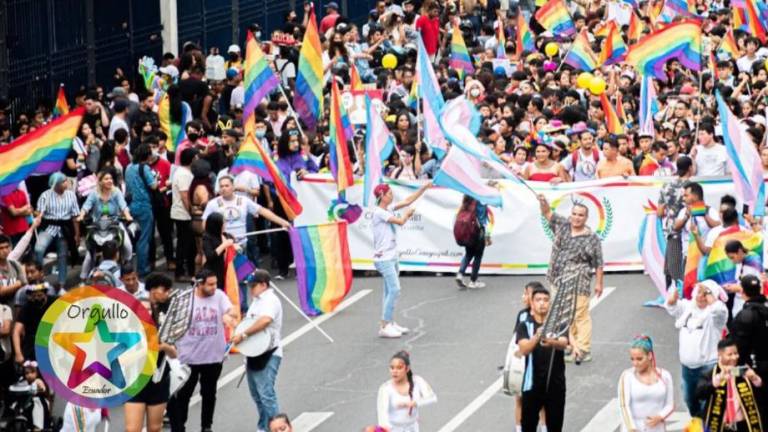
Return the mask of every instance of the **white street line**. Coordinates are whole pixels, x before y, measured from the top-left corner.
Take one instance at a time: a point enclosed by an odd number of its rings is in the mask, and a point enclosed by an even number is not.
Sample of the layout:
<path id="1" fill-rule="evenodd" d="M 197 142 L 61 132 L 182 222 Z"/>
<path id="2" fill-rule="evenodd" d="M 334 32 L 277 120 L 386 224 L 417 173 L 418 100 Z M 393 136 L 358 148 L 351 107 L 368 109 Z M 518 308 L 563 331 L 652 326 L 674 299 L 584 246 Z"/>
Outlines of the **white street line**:
<path id="1" fill-rule="evenodd" d="M 503 377 L 499 377 L 477 397 L 465 407 L 438 431 L 441 432 L 454 432 L 467 420 L 486 403 L 501 390 L 503 382 Z M 603 294 L 600 298 L 591 298 L 589 310 L 591 310 L 595 307 L 613 292 L 615 291 L 616 287 L 605 287 Z"/>
<path id="2" fill-rule="evenodd" d="M 372 292 L 372 289 L 364 289 L 357 292 L 339 304 L 336 310 L 328 314 L 325 314 L 313 320 L 315 324 L 319 325 L 326 321 Z M 222 388 L 231 382 L 239 378 L 245 372 L 245 368 L 242 364 L 219 379 L 217 385 L 217 390 Z M 312 323 L 308 323 L 303 326 L 286 337 L 282 339 L 282 346 L 285 347 L 313 329 Z M 190 401 L 190 406 L 197 404 L 202 400 L 199 393 L 194 395 Z"/>
<path id="3" fill-rule="evenodd" d="M 601 408 L 598 412 L 580 432 L 612 432 L 620 425 L 621 421 L 620 411 L 618 398 L 614 398 Z"/>
<path id="4" fill-rule="evenodd" d="M 333 415 L 333 412 L 304 412 L 291 421 L 293 430 L 297 432 L 309 432 L 315 429 Z"/>

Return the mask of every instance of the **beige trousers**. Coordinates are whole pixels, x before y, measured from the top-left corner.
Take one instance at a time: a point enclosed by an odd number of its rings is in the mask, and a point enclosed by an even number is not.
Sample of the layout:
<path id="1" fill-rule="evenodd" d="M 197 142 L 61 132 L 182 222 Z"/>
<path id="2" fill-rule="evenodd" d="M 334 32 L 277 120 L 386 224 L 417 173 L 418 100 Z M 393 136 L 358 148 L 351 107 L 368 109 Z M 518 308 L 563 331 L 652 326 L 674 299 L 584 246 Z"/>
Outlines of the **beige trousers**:
<path id="1" fill-rule="evenodd" d="M 574 319 L 569 331 L 570 344 L 575 348 L 582 352 L 590 352 L 591 350 L 592 322 L 589 309 L 589 296 L 581 295 L 577 295 L 576 306 Z"/>

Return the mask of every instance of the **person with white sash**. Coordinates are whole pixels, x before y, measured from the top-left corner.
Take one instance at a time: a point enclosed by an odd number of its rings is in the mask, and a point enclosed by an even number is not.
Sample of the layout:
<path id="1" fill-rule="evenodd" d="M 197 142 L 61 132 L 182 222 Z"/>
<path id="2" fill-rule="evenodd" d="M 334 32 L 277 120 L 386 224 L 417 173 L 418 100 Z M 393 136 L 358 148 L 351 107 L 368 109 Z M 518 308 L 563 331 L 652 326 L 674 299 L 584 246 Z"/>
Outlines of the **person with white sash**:
<path id="1" fill-rule="evenodd" d="M 281 333 L 283 316 L 282 305 L 274 290 L 270 288 L 270 275 L 266 270 L 256 269 L 246 280 L 250 288 L 252 302 L 241 324 L 235 332 L 232 341 L 246 357 L 246 369 L 248 386 L 259 413 L 258 431 L 268 431 L 268 420 L 280 412 L 275 386 L 277 375 L 283 355 L 283 350 L 281 340 Z M 254 339 L 263 334 L 269 335 L 268 342 L 265 346 L 265 351 L 252 357 L 244 345 L 250 342 L 249 337 Z"/>

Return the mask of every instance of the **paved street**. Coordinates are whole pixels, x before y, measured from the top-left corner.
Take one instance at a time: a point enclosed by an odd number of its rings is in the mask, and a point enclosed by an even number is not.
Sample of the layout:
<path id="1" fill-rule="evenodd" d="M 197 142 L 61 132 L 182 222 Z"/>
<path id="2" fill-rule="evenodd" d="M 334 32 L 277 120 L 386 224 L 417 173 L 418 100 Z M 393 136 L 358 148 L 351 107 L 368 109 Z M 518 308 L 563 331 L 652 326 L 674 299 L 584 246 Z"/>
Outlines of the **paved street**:
<path id="1" fill-rule="evenodd" d="M 415 373 L 425 378 L 438 394 L 438 403 L 422 410 L 422 431 L 511 431 L 514 423 L 513 400 L 499 392 L 499 373 L 512 332 L 512 322 L 520 306 L 522 287 L 531 276 L 486 277 L 487 288 L 476 291 L 457 291 L 452 277 L 403 276 L 396 320 L 413 331 L 402 340 L 382 340 L 375 335 L 381 304 L 381 280 L 376 277 L 357 277 L 342 311 L 331 316 L 316 318 L 336 342 L 330 343 L 284 302 L 284 338 L 287 344 L 278 379 L 278 392 L 281 409 L 298 421 L 297 431 L 337 432 L 356 431 L 376 423 L 376 396 L 379 385 L 388 379 L 388 360 L 395 351 L 404 349 L 410 352 Z M 566 431 L 610 432 L 619 427 L 615 386 L 620 372 L 629 366 L 627 349 L 630 338 L 641 331 L 651 335 L 655 343 L 659 365 L 671 371 L 679 389 L 679 364 L 677 360 L 677 338 L 671 319 L 662 309 L 642 308 L 641 303 L 657 295 L 648 278 L 639 274 L 611 274 L 606 277 L 606 295 L 592 305 L 594 358 L 593 363 L 567 366 Z M 220 383 L 214 426 L 217 431 L 239 430 L 256 431 L 257 412 L 244 382 L 237 388 L 243 361 L 235 354 L 227 361 Z M 187 426 L 190 431 L 199 431 L 200 403 L 194 398 Z M 280 286 L 292 299 L 296 297 L 293 280 L 281 282 Z M 122 413 L 116 409 L 112 414 L 114 425 L 121 429 Z M 680 396 L 676 393 L 676 411 L 684 411 Z M 682 430 L 683 421 L 675 421 L 670 430 Z M 684 418 L 680 413 L 674 419 Z"/>

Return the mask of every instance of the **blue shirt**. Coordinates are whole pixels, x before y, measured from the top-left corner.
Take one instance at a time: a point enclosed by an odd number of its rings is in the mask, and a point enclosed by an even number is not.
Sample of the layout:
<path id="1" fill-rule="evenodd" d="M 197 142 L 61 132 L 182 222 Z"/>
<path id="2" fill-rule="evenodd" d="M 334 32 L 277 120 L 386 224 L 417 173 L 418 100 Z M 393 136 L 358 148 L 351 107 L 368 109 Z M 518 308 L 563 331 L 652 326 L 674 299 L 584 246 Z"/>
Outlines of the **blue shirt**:
<path id="1" fill-rule="evenodd" d="M 90 212 L 91 219 L 95 222 L 102 216 L 117 217 L 127 208 L 127 203 L 121 191 L 117 189 L 113 189 L 108 201 L 104 202 L 97 191 L 91 192 L 82 207 L 82 211 L 87 213 Z"/>
<path id="2" fill-rule="evenodd" d="M 125 176 L 126 190 L 129 191 L 132 197 L 131 207 L 151 207 L 151 201 L 148 187 L 156 186 L 156 182 L 149 166 L 145 164 L 142 170 L 145 181 L 143 181 L 139 175 L 139 169 L 140 165 L 134 163 L 129 165 L 125 171 Z"/>

